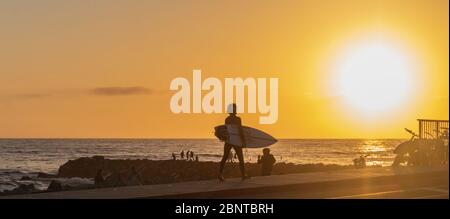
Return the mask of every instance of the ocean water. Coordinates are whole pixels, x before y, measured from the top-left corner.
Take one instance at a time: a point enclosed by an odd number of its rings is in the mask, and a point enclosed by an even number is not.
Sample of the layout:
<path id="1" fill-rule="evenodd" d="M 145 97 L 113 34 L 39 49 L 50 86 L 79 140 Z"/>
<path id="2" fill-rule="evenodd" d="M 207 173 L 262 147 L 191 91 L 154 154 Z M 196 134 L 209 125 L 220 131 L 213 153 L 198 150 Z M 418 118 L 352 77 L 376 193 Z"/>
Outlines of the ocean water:
<path id="1" fill-rule="evenodd" d="M 190 150 L 199 156 L 199 161 L 219 161 L 223 152 L 223 143 L 215 139 L 0 139 L 0 191 L 12 189 L 20 183 L 23 176 L 34 176 L 38 172 L 57 173 L 58 167 L 71 159 L 99 155 L 114 159 L 152 159 L 157 160 L 170 159 L 173 152 L 179 157 L 179 152 Z M 405 139 L 372 139 L 368 140 L 358 139 L 282 139 L 270 148 L 278 162 L 290 162 L 298 164 L 315 163 L 351 165 L 354 158 L 369 154 L 366 164 L 387 166 L 391 164 L 394 158 L 393 149 Z M 245 162 L 256 162 L 258 154 L 262 154 L 262 149 L 244 149 Z M 43 189 L 49 184 L 44 181 L 33 181 L 36 187 Z"/>

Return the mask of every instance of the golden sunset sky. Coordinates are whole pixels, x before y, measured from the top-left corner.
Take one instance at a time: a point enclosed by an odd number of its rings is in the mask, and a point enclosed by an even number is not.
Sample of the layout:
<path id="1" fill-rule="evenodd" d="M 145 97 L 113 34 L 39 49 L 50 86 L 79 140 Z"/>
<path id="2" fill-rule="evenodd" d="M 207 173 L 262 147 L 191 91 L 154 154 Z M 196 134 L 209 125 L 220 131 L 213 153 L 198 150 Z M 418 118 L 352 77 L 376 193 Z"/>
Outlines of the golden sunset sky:
<path id="1" fill-rule="evenodd" d="M 270 125 L 258 125 L 259 114 L 241 114 L 244 124 L 261 129 L 279 138 L 408 138 L 405 127 L 417 130 L 417 118 L 448 119 L 449 109 L 449 0 L 322 0 L 264 1 L 260 0 L 240 1 L 182 1 L 112 1 L 7 0 L 0 3 L 0 137 L 61 137 L 194 138 L 213 137 L 213 127 L 223 122 L 226 114 L 172 114 L 168 104 L 174 92 L 169 90 L 170 81 L 177 77 L 185 77 L 191 80 L 193 69 L 201 69 L 204 77 L 274 77 L 279 78 L 279 117 L 277 123 Z M 380 82 L 377 77 L 391 71 L 396 74 L 388 83 Z M 342 72 L 348 65 L 357 67 L 344 77 Z M 357 89 L 367 89 L 370 96 L 361 96 Z M 377 53 L 369 48 L 381 48 L 384 52 Z M 372 63 L 372 55 L 383 60 Z M 370 84 L 358 83 L 368 77 Z"/>

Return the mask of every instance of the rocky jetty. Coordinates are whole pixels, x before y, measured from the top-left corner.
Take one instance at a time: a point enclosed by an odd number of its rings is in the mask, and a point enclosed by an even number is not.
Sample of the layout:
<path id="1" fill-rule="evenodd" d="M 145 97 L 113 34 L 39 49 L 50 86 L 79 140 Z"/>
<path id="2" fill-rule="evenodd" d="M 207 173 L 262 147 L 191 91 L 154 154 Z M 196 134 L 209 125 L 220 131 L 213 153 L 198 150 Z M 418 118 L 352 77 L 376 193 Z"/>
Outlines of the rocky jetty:
<path id="1" fill-rule="evenodd" d="M 99 170 L 102 170 L 101 175 L 105 178 L 106 186 L 115 186 L 128 185 L 122 179 L 128 179 L 137 172 L 142 184 L 159 184 L 201 180 L 216 179 L 219 166 L 219 162 L 200 162 L 180 160 L 150 160 L 144 159 L 130 160 L 106 159 L 100 156 L 84 157 L 69 161 L 59 167 L 58 177 L 64 177 L 95 178 Z M 335 170 L 349 168 L 353 168 L 353 166 L 330 165 L 320 164 L 304 164 L 282 163 L 276 163 L 273 168 L 272 175 Z M 229 178 L 234 177 L 240 177 L 240 173 L 238 163 L 227 163 L 224 172 L 224 176 Z M 246 170 L 249 176 L 259 176 L 261 171 L 261 165 L 254 163 L 246 163 Z"/>

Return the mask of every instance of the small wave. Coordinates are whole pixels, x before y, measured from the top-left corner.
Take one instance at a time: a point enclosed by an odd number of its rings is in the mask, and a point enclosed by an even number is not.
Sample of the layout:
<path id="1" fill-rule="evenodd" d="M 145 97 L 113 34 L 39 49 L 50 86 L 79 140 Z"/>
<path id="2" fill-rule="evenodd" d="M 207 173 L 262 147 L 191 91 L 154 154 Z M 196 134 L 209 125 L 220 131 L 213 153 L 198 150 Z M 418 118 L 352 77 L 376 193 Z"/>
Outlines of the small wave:
<path id="1" fill-rule="evenodd" d="M 334 152 L 328 152 L 331 154 L 348 155 L 358 155 L 354 152 L 340 152 L 336 151 Z"/>
<path id="2" fill-rule="evenodd" d="M 2 181 L 4 182 L 0 182 L 0 186 L 17 186 L 11 181 Z"/>
<path id="3" fill-rule="evenodd" d="M 40 151 L 31 151 L 15 150 L 6 150 L 8 151 L 4 151 L 4 153 L 17 154 L 38 154 L 42 152 Z"/>
<path id="4" fill-rule="evenodd" d="M 0 170 L 0 175 L 11 175 L 24 174 L 28 174 L 27 172 L 16 170 Z"/>
<path id="5" fill-rule="evenodd" d="M 219 154 L 198 154 L 199 156 L 208 157 L 216 157 L 220 158 L 223 156 Z"/>
<path id="6" fill-rule="evenodd" d="M 0 192 L 8 191 L 12 190 L 18 186 L 12 185 L 1 185 L 0 183 Z"/>

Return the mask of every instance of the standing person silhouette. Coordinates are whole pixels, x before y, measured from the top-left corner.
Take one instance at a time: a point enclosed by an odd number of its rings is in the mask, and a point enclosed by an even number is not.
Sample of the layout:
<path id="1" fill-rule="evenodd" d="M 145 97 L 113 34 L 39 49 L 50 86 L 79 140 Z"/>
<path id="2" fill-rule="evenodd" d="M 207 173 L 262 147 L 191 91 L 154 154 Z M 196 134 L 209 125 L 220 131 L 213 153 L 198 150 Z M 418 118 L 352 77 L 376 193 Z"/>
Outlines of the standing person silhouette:
<path id="1" fill-rule="evenodd" d="M 225 125 L 229 125 L 233 124 L 238 126 L 242 144 L 241 146 L 236 145 L 232 145 L 227 143 L 224 144 L 224 153 L 222 159 L 220 163 L 219 175 L 218 178 L 220 181 L 224 181 L 223 172 L 224 166 L 229 156 L 230 152 L 232 148 L 235 150 L 235 153 L 238 157 L 240 170 L 242 175 L 242 179 L 244 180 L 250 178 L 250 177 L 246 175 L 245 170 L 243 154 L 242 148 L 246 146 L 246 143 L 243 132 L 241 120 L 236 114 L 237 110 L 236 109 L 236 105 L 235 103 L 228 105 L 228 110 L 226 111 L 230 114 L 229 115 L 225 120 Z"/>
<path id="2" fill-rule="evenodd" d="M 190 153 L 190 158 L 193 162 L 194 160 L 194 153 L 192 150 Z"/>

